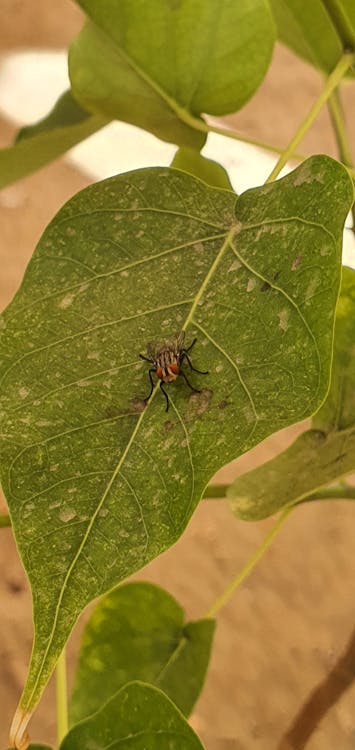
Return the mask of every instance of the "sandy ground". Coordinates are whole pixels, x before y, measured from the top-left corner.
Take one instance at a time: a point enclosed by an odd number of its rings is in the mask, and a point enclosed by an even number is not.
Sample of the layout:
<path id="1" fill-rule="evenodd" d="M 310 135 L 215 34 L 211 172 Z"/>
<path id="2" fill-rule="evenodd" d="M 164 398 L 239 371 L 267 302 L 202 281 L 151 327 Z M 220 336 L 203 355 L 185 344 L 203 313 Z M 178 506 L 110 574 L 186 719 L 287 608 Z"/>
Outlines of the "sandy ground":
<path id="1" fill-rule="evenodd" d="M 220 614 L 211 664 L 205 688 L 191 720 L 209 750 L 281 750 L 280 743 L 304 701 L 316 687 L 322 684 L 345 648 L 354 628 L 354 606 L 353 583 L 355 579 L 354 533 L 355 504 L 342 502 L 317 504 L 296 510 L 261 563 Z M 165 586 L 183 605 L 189 617 L 200 618 L 254 551 L 274 521 L 250 524 L 235 521 L 224 501 L 206 501 L 201 503 L 181 541 L 136 576 Z M 11 300 L 35 245 L 48 221 L 68 198 L 88 183 L 87 178 L 61 160 L 3 192 L 0 197 L 0 309 Z M 25 679 L 32 638 L 30 594 L 10 530 L 1 530 L 0 535 L 0 746 L 6 746 L 8 727 Z M 320 88 L 320 79 L 311 69 L 294 59 L 287 51 L 279 49 L 265 83 L 253 100 L 237 115 L 229 119 L 237 128 L 261 139 L 275 140 L 276 122 L 281 144 L 285 144 Z M 60 15 L 46 0 L 36 1 L 36 23 L 33 22 L 33 4 L 28 0 L 1 0 L 0 48 L 5 49 L 44 45 L 58 47 L 67 43 L 80 27 L 80 12 L 67 0 L 61 3 Z M 355 743 L 355 686 L 351 686 L 319 725 L 306 746 L 311 750 L 353 750 Z M 301 428 L 297 426 L 270 439 L 220 473 L 219 481 L 230 479 L 281 450 Z M 54 684 L 50 685 L 32 723 L 32 737 L 39 741 L 55 743 Z M 302 145 L 303 151 L 335 153 L 335 146 L 325 111 Z M 80 623 L 69 644 L 69 674 L 73 675 Z M 0 120 L 0 145 L 6 145 L 14 134 L 11 124 Z M 355 100 L 348 107 L 349 122 L 355 123 Z M 355 674 L 355 660 L 342 667 L 344 673 Z M 300 744 L 287 745 L 295 750 Z"/>

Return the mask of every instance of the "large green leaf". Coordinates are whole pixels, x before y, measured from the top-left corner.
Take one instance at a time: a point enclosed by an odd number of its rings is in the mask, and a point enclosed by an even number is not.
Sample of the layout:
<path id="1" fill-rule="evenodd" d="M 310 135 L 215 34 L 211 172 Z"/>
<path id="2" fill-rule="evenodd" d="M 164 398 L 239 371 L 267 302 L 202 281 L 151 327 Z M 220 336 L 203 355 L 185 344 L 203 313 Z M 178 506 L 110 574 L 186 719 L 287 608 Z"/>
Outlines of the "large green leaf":
<path id="1" fill-rule="evenodd" d="M 353 48 L 355 40 L 355 4 L 353 0 L 269 0 L 277 25 L 279 38 L 298 55 L 306 60 L 316 67 L 328 73 L 333 70 L 347 46 Z"/>
<path id="2" fill-rule="evenodd" d="M 47 228 L 29 265 L 21 289 L 0 321 L 0 392 L 1 474 L 16 539 L 33 591 L 35 639 L 29 676 L 17 718 L 32 711 L 79 613 L 87 603 L 162 552 L 180 536 L 215 470 L 276 430 L 315 411 L 325 397 L 329 381 L 334 313 L 339 287 L 342 227 L 353 198 L 353 186 L 344 167 L 326 156 L 310 158 L 286 178 L 236 197 L 230 192 L 212 188 L 182 172 L 166 169 L 139 170 L 90 186 L 68 202 Z M 170 413 L 157 387 L 146 409 L 142 400 L 149 390 L 148 367 L 138 356 L 149 340 L 162 340 L 180 328 L 185 329 L 187 345 L 198 335 L 192 359 L 197 369 L 209 369 L 209 376 L 191 374 L 191 382 L 203 392 L 191 393 L 182 379 L 169 386 Z"/>
<path id="3" fill-rule="evenodd" d="M 78 0 L 78 4 L 83 8 L 91 20 L 71 46 L 69 57 L 69 69 L 72 87 L 76 97 L 86 108 L 109 117 L 127 121 L 151 131 L 160 138 L 188 147 L 201 148 L 205 136 L 189 127 L 185 115 L 197 116 L 201 113 L 221 115 L 238 110 L 251 96 L 263 79 L 271 58 L 275 33 L 273 19 L 266 0 L 241 0 L 223 3 L 218 0 L 173 0 L 122 0 L 118 3 L 114 0 Z"/>
<path id="4" fill-rule="evenodd" d="M 165 694 L 153 686 L 136 681 L 128 684 L 120 690 L 97 712 L 71 729 L 60 745 L 60 750 L 108 750 L 178 750 L 203 750 L 203 746 L 180 712 Z"/>
<path id="5" fill-rule="evenodd" d="M 12 146 L 0 150 L 0 189 L 36 170 L 50 162 L 107 124 L 108 120 L 102 116 L 89 114 L 77 104 L 69 91 L 60 97 L 54 108 L 47 117 L 34 125 L 23 128 L 19 133 L 16 143 Z"/>
<path id="6" fill-rule="evenodd" d="M 70 706 L 71 724 L 76 723 L 95 711 L 122 686 L 133 680 L 142 680 L 161 688 L 185 715 L 190 713 L 202 688 L 208 664 L 215 625 L 213 619 L 184 623 L 184 612 L 178 603 L 163 589 L 148 583 L 129 583 L 107 594 L 98 604 L 84 630 L 74 688 Z"/>
<path id="7" fill-rule="evenodd" d="M 258 520 L 275 512 L 287 504 L 294 504 L 320 488 L 350 472 L 355 468 L 355 271 L 344 267 L 341 297 L 338 302 L 335 332 L 334 356 L 330 389 L 326 401 L 313 419 L 312 429 L 305 432 L 285 451 L 275 458 L 236 480 L 229 489 L 228 494 L 233 509 L 237 516 L 246 520 Z"/>

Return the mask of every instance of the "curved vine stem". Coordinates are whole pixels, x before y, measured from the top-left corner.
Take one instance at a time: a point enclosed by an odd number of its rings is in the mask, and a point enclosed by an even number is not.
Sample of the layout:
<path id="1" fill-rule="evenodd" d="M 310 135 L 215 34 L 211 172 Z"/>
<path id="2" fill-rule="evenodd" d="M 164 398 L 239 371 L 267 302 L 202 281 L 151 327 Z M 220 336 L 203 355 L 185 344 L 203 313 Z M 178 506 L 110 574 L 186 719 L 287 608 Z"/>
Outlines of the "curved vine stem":
<path id="1" fill-rule="evenodd" d="M 334 90 L 335 90 L 349 69 L 355 62 L 355 53 L 346 52 L 341 58 L 333 71 L 326 80 L 324 87 L 319 96 L 300 125 L 291 141 L 283 152 L 274 168 L 267 179 L 267 183 L 272 182 L 279 174 L 288 161 L 291 159 L 297 147 L 315 120 L 323 106 L 326 104 Z"/>
<path id="2" fill-rule="evenodd" d="M 282 512 L 269 533 L 267 534 L 262 543 L 246 564 L 229 585 L 210 607 L 205 616 L 207 618 L 214 618 L 218 612 L 228 601 L 238 587 L 250 574 L 258 562 L 270 546 L 292 509 L 293 508 L 285 508 Z"/>

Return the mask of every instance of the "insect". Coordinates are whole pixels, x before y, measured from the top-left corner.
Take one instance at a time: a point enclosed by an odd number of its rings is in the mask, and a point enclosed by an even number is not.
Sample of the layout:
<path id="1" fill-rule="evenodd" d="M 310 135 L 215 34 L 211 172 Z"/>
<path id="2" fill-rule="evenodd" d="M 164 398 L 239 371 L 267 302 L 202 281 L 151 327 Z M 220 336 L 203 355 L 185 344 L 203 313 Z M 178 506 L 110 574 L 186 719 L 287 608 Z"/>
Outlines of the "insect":
<path id="1" fill-rule="evenodd" d="M 189 355 L 189 353 L 198 339 L 195 338 L 188 348 L 184 348 L 185 335 L 185 331 L 181 331 L 174 334 L 171 338 L 160 343 L 150 342 L 147 345 L 147 356 L 140 354 L 140 358 L 154 365 L 148 372 L 151 386 L 149 395 L 143 400 L 147 402 L 151 397 L 154 387 L 154 382 L 152 376 L 154 373 L 160 381 L 160 388 L 164 395 L 166 400 L 166 412 L 169 408 L 169 396 L 163 386 L 176 380 L 181 375 L 191 390 L 197 393 L 201 391 L 192 386 L 181 367 L 186 359 L 191 371 L 205 375 L 209 372 L 197 370 L 192 364 Z"/>

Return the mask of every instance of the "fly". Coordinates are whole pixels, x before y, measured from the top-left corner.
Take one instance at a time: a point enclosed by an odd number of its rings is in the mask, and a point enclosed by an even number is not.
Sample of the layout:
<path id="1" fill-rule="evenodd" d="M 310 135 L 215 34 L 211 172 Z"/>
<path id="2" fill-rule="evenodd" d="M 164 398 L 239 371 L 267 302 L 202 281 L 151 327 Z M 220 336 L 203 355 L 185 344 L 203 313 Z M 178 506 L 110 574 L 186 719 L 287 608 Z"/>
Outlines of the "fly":
<path id="1" fill-rule="evenodd" d="M 185 333 L 183 330 L 173 335 L 170 339 L 160 343 L 150 342 L 147 345 L 147 356 L 140 354 L 140 358 L 148 362 L 154 366 L 148 370 L 151 387 L 149 394 L 143 401 L 148 402 L 152 394 L 154 387 L 153 374 L 155 374 L 160 382 L 160 388 L 164 395 L 166 400 L 166 412 L 169 408 L 169 397 L 163 385 L 173 382 L 180 376 L 184 379 L 189 388 L 196 393 L 200 393 L 201 391 L 193 387 L 189 381 L 185 373 L 181 368 L 185 360 L 189 364 L 190 370 L 199 374 L 208 375 L 208 371 L 201 371 L 193 367 L 189 355 L 190 352 L 197 340 L 196 337 L 187 348 L 184 347 Z"/>

